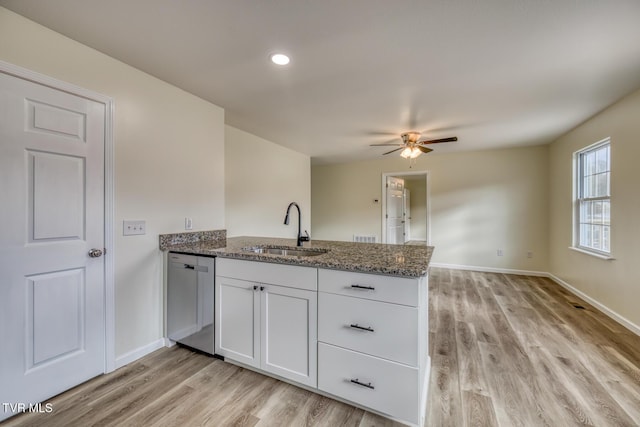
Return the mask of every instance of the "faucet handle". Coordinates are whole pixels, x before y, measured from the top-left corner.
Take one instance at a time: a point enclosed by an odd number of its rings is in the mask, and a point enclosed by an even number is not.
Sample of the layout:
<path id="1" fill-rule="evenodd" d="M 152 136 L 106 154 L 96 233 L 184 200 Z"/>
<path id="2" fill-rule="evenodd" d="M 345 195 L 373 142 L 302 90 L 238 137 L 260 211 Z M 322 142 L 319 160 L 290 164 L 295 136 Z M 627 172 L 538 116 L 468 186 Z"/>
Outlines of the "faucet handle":
<path id="1" fill-rule="evenodd" d="M 309 231 L 305 230 L 305 234 L 303 237 L 301 234 L 300 239 L 300 241 L 306 241 L 306 242 L 310 241 L 310 237 L 308 232 Z"/>

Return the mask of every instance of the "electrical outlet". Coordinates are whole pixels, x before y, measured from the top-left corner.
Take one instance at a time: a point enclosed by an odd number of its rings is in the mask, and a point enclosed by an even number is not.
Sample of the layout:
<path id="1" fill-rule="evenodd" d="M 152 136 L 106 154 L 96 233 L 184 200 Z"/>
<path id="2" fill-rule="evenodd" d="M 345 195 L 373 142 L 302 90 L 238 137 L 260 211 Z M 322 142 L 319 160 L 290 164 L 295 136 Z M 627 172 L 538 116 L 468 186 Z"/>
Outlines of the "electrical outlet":
<path id="1" fill-rule="evenodd" d="M 502 249 L 497 249 L 497 256 L 501 257 L 505 254 L 504 253 Z"/>
<path id="2" fill-rule="evenodd" d="M 123 236 L 138 235 L 142 235 L 146 234 L 146 221 L 142 220 L 123 220 Z"/>
<path id="3" fill-rule="evenodd" d="M 527 258 L 533 258 L 533 253 L 532 251 L 528 251 L 527 254 Z"/>
<path id="4" fill-rule="evenodd" d="M 193 228 L 192 218 L 186 217 L 185 218 L 185 230 L 192 230 Z"/>

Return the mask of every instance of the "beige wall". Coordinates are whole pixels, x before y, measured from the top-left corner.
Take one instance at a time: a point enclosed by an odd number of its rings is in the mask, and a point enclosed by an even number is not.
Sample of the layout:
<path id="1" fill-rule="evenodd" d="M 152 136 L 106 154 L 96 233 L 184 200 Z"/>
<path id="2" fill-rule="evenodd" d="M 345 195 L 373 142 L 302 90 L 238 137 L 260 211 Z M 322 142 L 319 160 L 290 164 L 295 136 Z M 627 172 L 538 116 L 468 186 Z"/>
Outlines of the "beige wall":
<path id="1" fill-rule="evenodd" d="M 299 203 L 302 213 L 302 231 L 307 230 L 311 233 L 310 168 L 310 157 L 301 154 L 230 126 L 225 126 L 225 156 L 226 222 L 228 236 L 262 236 L 295 238 L 297 231 L 297 211 L 294 207 L 289 226 L 282 224 L 288 204 L 293 201 Z"/>
<path id="2" fill-rule="evenodd" d="M 116 356 L 121 355 L 162 338 L 162 256 L 158 249 L 158 234 L 184 230 L 185 216 L 193 217 L 194 229 L 224 229 L 224 110 L 218 107 L 17 15 L 0 7 L 0 59 L 111 97 L 115 100 L 115 208 L 116 230 L 115 254 L 116 306 Z M 122 237 L 122 219 L 142 219 L 147 221 L 147 235 Z"/>
<path id="3" fill-rule="evenodd" d="M 419 157 L 413 168 L 409 170 L 409 162 L 399 156 L 385 157 L 377 160 L 331 165 L 312 166 L 312 229 L 316 239 L 351 240 L 353 234 L 381 234 L 381 204 L 374 204 L 373 200 L 381 197 L 381 174 L 387 173 L 401 174 L 410 171 L 428 171 L 430 182 L 430 216 L 431 243 L 435 246 L 434 263 L 536 271 L 547 271 L 548 227 L 548 146 L 539 146 L 496 150 L 442 154 L 433 153 Z M 504 250 L 504 257 L 496 256 L 497 249 Z M 526 258 L 527 250 L 534 253 L 533 258 Z"/>
<path id="4" fill-rule="evenodd" d="M 637 306 L 640 301 L 640 273 L 636 264 L 640 258 L 640 227 L 637 222 L 640 217 L 640 169 L 637 164 L 640 154 L 640 90 L 615 104 L 550 145 L 550 272 L 587 295 L 636 325 L 640 325 L 640 311 Z M 607 261 L 568 249 L 572 242 L 572 158 L 575 151 L 606 138 L 611 137 L 612 254 L 615 260 Z"/>

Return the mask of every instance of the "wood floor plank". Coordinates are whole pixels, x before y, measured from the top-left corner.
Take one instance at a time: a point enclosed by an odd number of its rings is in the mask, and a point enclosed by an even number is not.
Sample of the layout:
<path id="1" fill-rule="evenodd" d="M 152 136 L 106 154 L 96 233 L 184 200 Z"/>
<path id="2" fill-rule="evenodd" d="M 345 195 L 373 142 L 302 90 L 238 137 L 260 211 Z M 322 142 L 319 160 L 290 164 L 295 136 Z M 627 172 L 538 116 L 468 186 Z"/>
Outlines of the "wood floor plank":
<path id="1" fill-rule="evenodd" d="M 481 355 L 473 325 L 463 322 L 456 322 L 456 344 L 458 349 L 459 381 L 461 390 L 481 394 L 487 395 L 488 388 L 484 370 L 481 361 Z"/>
<path id="2" fill-rule="evenodd" d="M 461 401 L 455 330 L 455 321 L 452 309 L 450 309 L 453 301 L 449 298 L 439 298 L 436 314 L 437 328 L 432 359 L 433 363 L 430 382 L 430 390 L 437 390 L 438 399 L 429 412 L 429 425 L 448 426 L 455 426 L 455 420 L 461 419 Z M 445 301 L 448 307 L 444 307 Z"/>
<path id="3" fill-rule="evenodd" d="M 182 405 L 196 394 L 196 390 L 189 386 L 181 385 L 168 391 L 148 405 L 143 407 L 138 411 L 132 414 L 128 411 L 129 416 L 116 423 L 121 426 L 146 426 L 161 425 L 166 426 L 175 424 L 167 422 L 173 414 L 181 410 Z"/>
<path id="4" fill-rule="evenodd" d="M 579 361 L 561 357 L 556 357 L 560 361 L 559 365 L 563 370 L 566 376 L 570 381 L 576 393 L 580 395 L 590 408 L 594 418 L 598 420 L 597 425 L 611 425 L 632 427 L 637 425 L 605 389 L 603 386 Z"/>
<path id="5" fill-rule="evenodd" d="M 495 414 L 500 426 L 527 426 L 536 425 L 535 421 L 535 417 L 531 415 L 533 405 L 527 399 L 527 393 L 525 392 L 522 380 L 518 376 L 514 374 L 514 367 L 509 362 L 499 345 L 488 344 L 480 342 L 479 345 L 489 384 L 490 395 L 493 399 Z"/>
<path id="6" fill-rule="evenodd" d="M 585 404 L 571 389 L 571 385 L 556 367 L 554 356 L 549 353 L 544 349 L 539 347 L 530 347 L 530 353 L 533 364 L 537 372 L 537 377 L 542 387 L 546 391 L 547 398 L 552 400 L 551 404 L 546 405 L 547 408 L 552 408 L 559 412 L 557 419 L 562 420 L 567 426 L 576 425 L 574 426 L 595 425 Z"/>
<path id="7" fill-rule="evenodd" d="M 640 338 L 590 305 L 547 278 L 431 268 L 429 287 L 429 351 L 432 362 L 426 427 L 461 426 L 640 426 Z M 217 359 L 176 346 L 169 349 L 162 349 L 112 373 L 98 377 L 49 400 L 55 410 L 51 414 L 25 413 L 2 423 L 1 427 L 44 426 L 48 427 L 123 426 L 165 427 L 180 426 L 347 426 L 351 427 L 398 426 L 394 421 Z"/>
<path id="8" fill-rule="evenodd" d="M 492 399 L 488 396 L 468 391 L 462 391 L 462 399 L 465 413 L 464 426 L 469 427 L 492 427 L 497 425 Z"/>

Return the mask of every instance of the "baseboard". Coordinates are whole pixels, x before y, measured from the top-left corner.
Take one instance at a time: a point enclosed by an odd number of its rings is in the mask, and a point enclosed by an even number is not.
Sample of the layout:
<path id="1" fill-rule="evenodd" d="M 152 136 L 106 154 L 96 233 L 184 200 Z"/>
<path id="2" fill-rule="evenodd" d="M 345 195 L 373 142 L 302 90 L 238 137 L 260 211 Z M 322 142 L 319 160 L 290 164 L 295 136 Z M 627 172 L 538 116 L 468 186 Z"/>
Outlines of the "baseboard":
<path id="1" fill-rule="evenodd" d="M 547 277 L 551 279 L 558 284 L 570 292 L 584 300 L 595 307 L 609 317 L 640 337 L 640 327 L 607 307 L 583 292 L 579 290 L 563 280 L 550 273 L 547 273 Z"/>
<path id="2" fill-rule="evenodd" d="M 121 356 L 117 357 L 115 361 L 116 369 L 127 365 L 157 350 L 165 346 L 165 342 L 163 338 L 161 338 L 151 343 L 128 352 Z"/>
<path id="3" fill-rule="evenodd" d="M 551 273 L 538 271 L 533 271 L 487 267 L 462 265 L 439 263 L 431 263 L 431 267 L 484 272 L 534 276 L 549 278 L 570 292 L 586 301 L 612 319 L 628 329 L 635 334 L 640 336 L 640 327 L 607 307 L 581 291 Z"/>
<path id="4" fill-rule="evenodd" d="M 432 267 L 452 269 L 473 271 L 497 273 L 532 276 L 549 277 L 549 273 L 545 272 L 513 269 L 497 268 L 491 267 L 473 266 L 452 264 L 438 263 L 431 263 L 430 266 Z"/>

